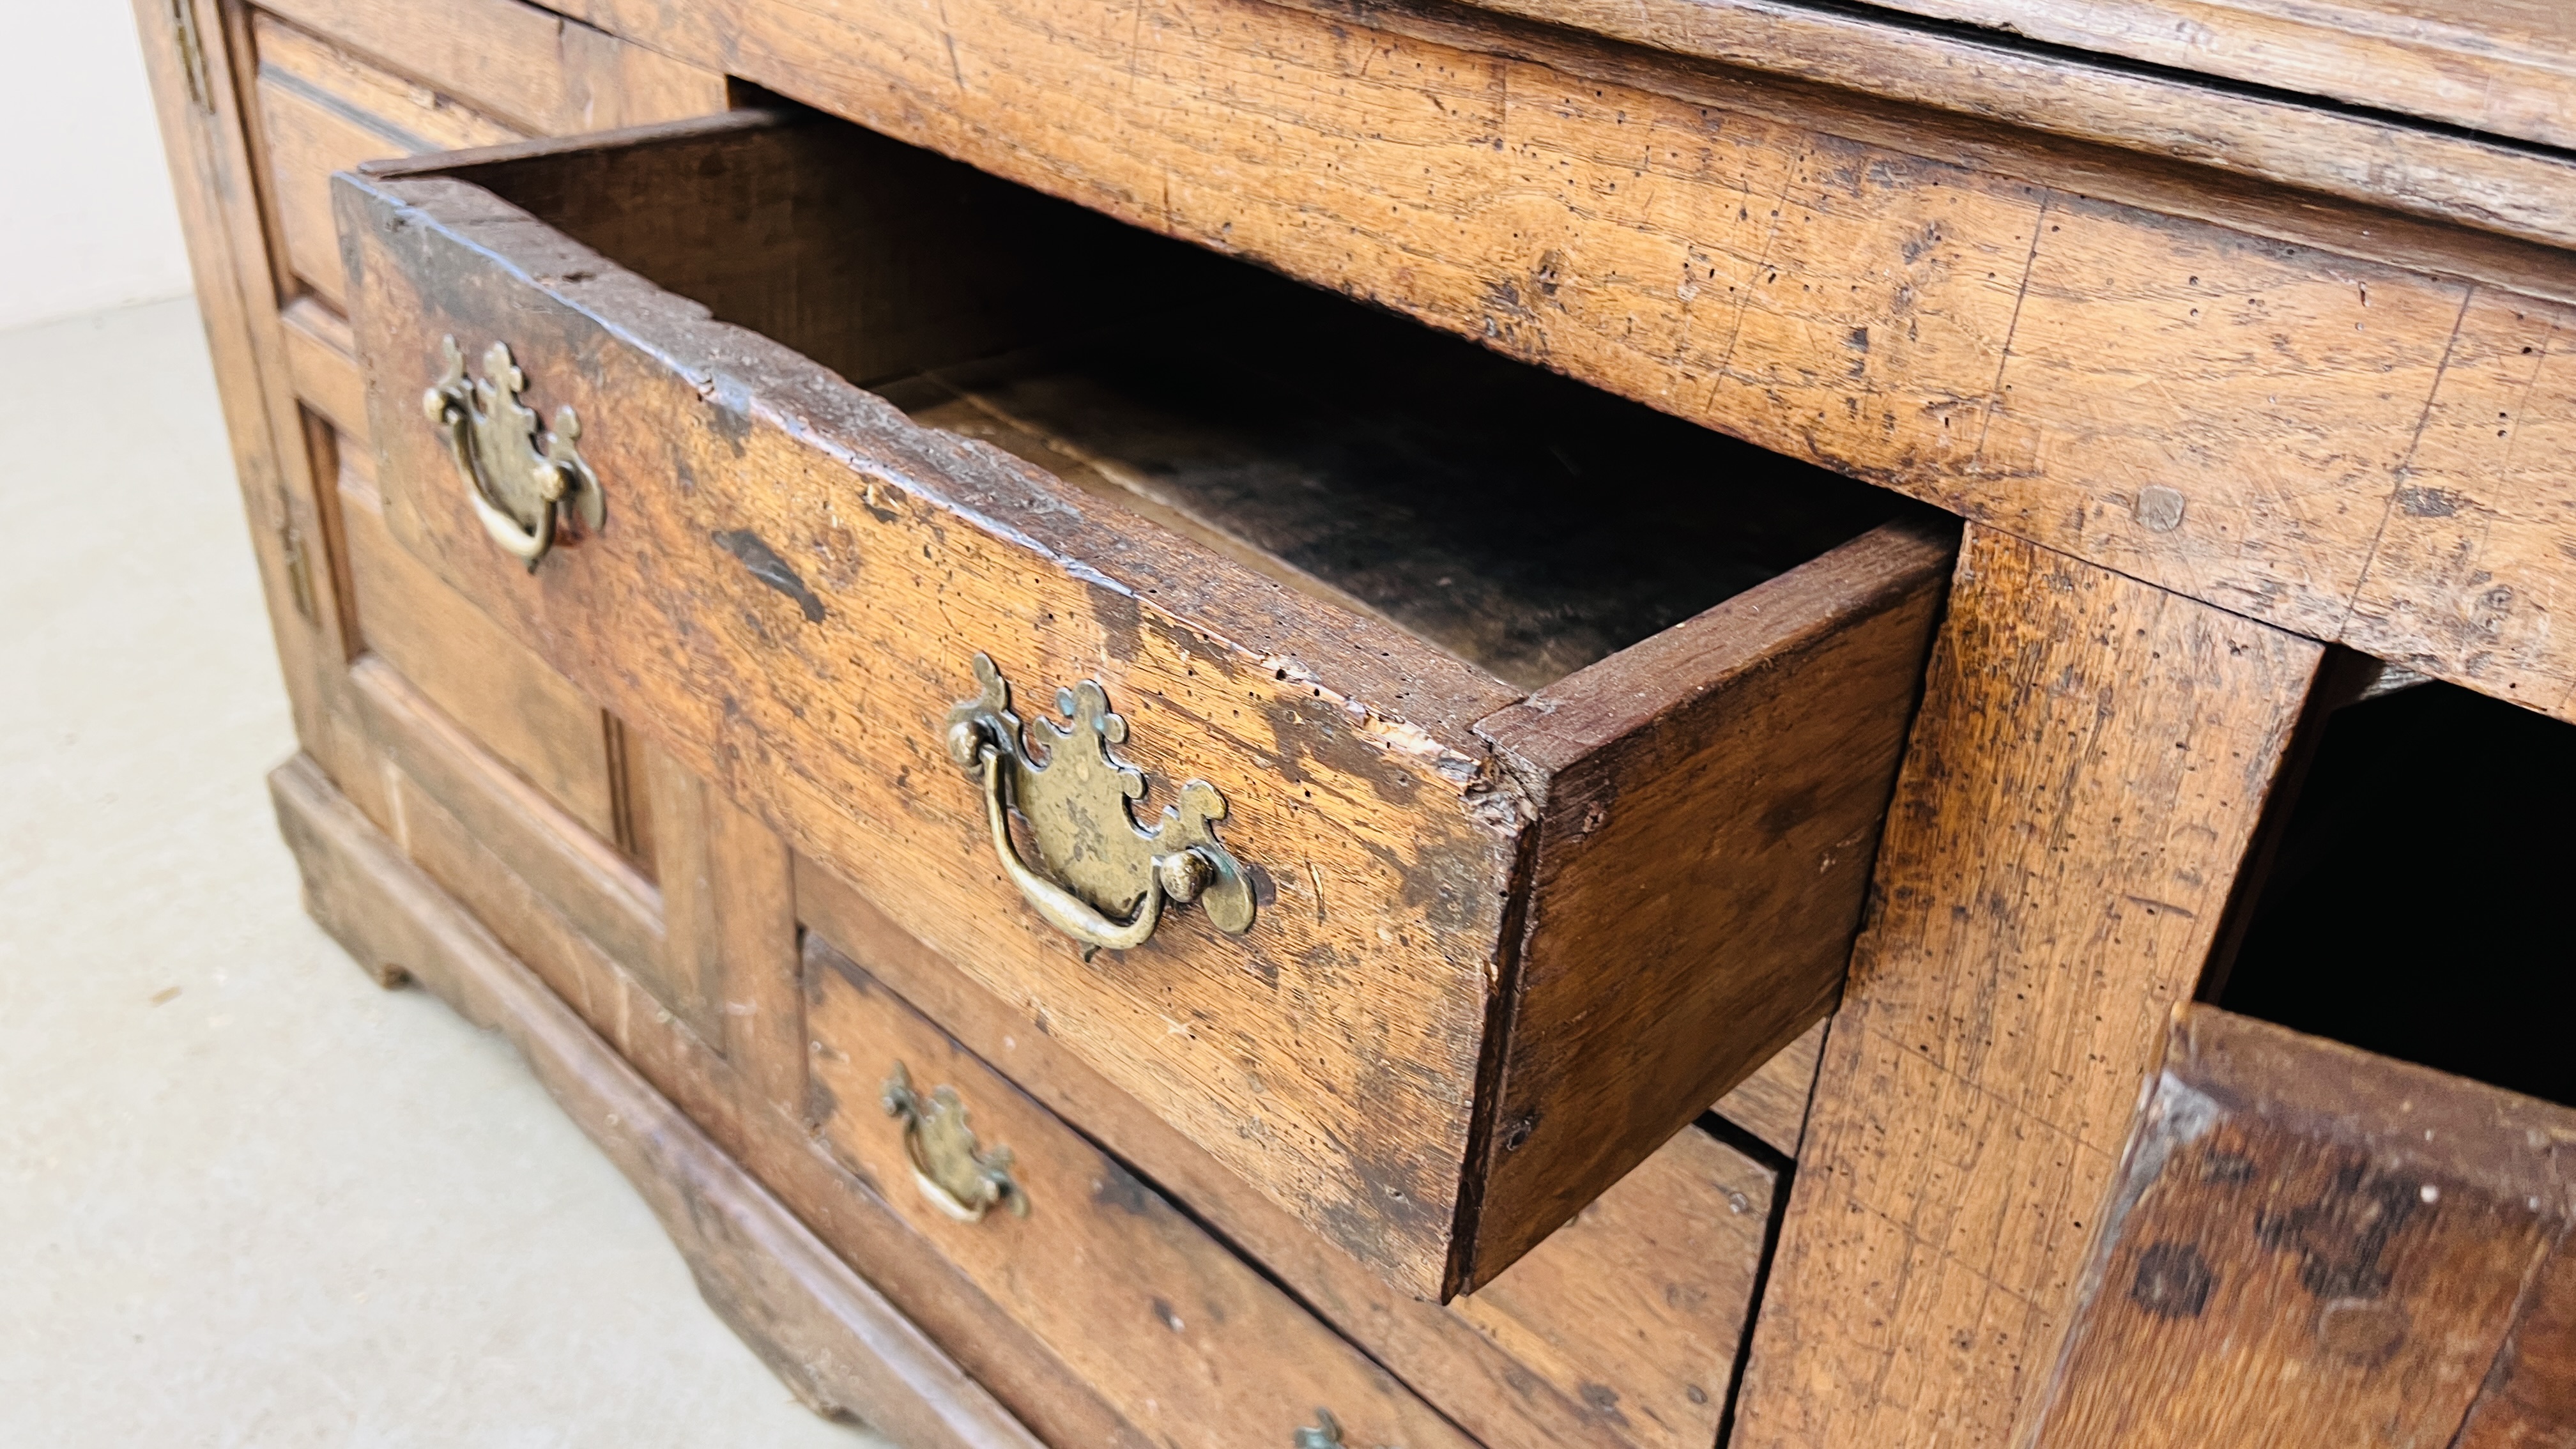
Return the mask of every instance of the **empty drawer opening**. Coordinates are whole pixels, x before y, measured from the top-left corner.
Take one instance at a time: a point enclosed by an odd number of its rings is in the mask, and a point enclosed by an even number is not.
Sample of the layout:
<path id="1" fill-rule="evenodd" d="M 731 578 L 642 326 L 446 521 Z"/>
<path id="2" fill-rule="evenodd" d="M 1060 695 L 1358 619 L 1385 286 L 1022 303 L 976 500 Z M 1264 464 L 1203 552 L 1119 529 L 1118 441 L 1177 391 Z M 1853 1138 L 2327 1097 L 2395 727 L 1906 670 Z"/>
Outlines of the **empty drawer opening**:
<path id="1" fill-rule="evenodd" d="M 2565 1028 L 2576 1009 L 2576 961 L 2565 922 L 2568 884 L 2576 875 L 2576 727 L 2450 684 L 2425 683 L 2351 704 L 2326 717 L 2304 783 L 2287 809 L 2272 866 L 2256 894 L 2236 958 L 2214 998 L 2228 1010 L 2560 1103 L 2576 1105 L 2576 1057 Z"/>
<path id="2" fill-rule="evenodd" d="M 1909 507 L 1892 495 L 1684 422 L 1383 311 L 1120 223 L 834 120 L 805 119 L 759 143 L 608 149 L 572 165 L 486 166 L 464 175 L 638 272 L 883 394 L 921 422 L 986 441 L 1280 581 L 1388 620 L 1522 690 L 1539 689 L 1844 543 Z M 1490 298 L 1495 326 L 1542 338 L 1546 298 Z"/>

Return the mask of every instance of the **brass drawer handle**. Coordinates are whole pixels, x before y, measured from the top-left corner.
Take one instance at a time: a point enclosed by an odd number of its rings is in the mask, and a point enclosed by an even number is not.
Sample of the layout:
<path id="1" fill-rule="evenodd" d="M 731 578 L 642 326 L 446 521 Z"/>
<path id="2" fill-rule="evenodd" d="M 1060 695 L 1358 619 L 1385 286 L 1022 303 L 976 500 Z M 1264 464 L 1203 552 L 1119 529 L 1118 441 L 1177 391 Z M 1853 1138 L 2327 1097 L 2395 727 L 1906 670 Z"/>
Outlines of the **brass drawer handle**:
<path id="1" fill-rule="evenodd" d="M 595 533 L 605 520 L 597 477 L 576 450 L 581 426 L 570 406 L 560 407 L 540 449 L 538 415 L 518 400 L 527 383 L 505 343 L 493 342 L 483 357 L 483 379 L 469 379 L 461 346 L 452 334 L 442 339 L 447 370 L 422 398 L 429 419 L 444 430 L 452 459 L 488 535 L 532 571 L 556 543 L 568 515 Z"/>
<path id="2" fill-rule="evenodd" d="M 902 1121 L 906 1152 L 918 1188 L 935 1207 L 958 1222 L 979 1222 L 991 1207 L 1006 1202 L 1014 1214 L 1025 1218 L 1030 1210 L 1026 1194 L 1010 1175 L 1014 1155 L 1006 1145 L 980 1150 L 959 1095 L 951 1085 L 936 1086 L 926 1101 L 913 1089 L 906 1067 L 898 1060 L 882 1090 L 882 1101 L 889 1115 Z"/>
<path id="3" fill-rule="evenodd" d="M 1097 949 L 1126 950 L 1151 938 L 1167 903 L 1199 902 L 1213 924 L 1233 935 L 1249 931 L 1255 919 L 1255 894 L 1243 868 L 1217 840 L 1212 823 L 1226 815 L 1226 802 L 1214 786 L 1196 779 L 1182 786 L 1153 829 L 1138 826 L 1129 805 L 1147 794 L 1143 773 L 1107 752 L 1128 738 L 1125 718 L 1109 711 L 1104 689 L 1094 680 L 1057 693 L 1057 707 L 1070 726 L 1039 719 L 1044 755 L 1035 758 L 1010 707 L 1010 689 L 989 657 L 980 653 L 973 660 L 980 695 L 953 707 L 947 719 L 947 745 L 953 762 L 982 779 L 989 832 L 1002 869 L 1045 920 L 1083 944 L 1086 959 Z M 1051 879 L 1023 862 L 1012 837 L 1008 813 L 1015 807 L 1023 818 Z"/>

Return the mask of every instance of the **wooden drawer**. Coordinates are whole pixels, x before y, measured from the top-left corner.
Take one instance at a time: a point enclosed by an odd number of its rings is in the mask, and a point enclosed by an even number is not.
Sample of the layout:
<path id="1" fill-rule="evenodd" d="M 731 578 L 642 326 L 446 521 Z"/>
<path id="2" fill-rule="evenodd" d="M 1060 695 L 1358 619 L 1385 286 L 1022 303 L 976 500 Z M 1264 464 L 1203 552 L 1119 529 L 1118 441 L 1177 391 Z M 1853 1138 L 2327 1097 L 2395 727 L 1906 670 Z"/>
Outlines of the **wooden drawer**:
<path id="1" fill-rule="evenodd" d="M 1490 1280 L 1821 1015 L 1836 991 L 1949 559 L 1949 536 L 1876 493 L 835 123 L 746 117 L 372 169 L 336 197 L 390 531 L 565 675 L 896 913 L 902 924 L 1313 1229 L 1415 1293 L 1443 1296 Z M 1218 885 L 1133 948 L 1094 953 L 1050 922 L 1088 912 L 1100 932 L 1139 912 L 1147 874 L 1055 893 L 1086 818 L 1139 841 L 1100 749 L 1061 752 L 1109 783 L 1097 800 L 1019 810 L 1049 830 L 995 839 L 985 777 L 956 766 L 952 715 L 977 696 L 982 655 L 1033 714 L 1054 694 L 1137 767 L 1138 816 L 1222 797 Z M 520 371 L 525 399 L 583 459 L 605 508 L 531 568 L 497 544 L 422 394 L 464 353 L 468 372 Z"/>
<path id="2" fill-rule="evenodd" d="M 914 1006 L 961 1045 L 1165 1192 L 1489 1449 L 1704 1449 L 1716 1441 L 1784 1178 L 1762 1160 L 1695 1126 L 1684 1130 L 1491 1284 L 1442 1306 L 1391 1290 L 1365 1267 L 1312 1234 L 1067 1051 L 911 937 L 850 886 L 801 859 L 795 867 L 796 912 L 810 935 Z"/>
<path id="3" fill-rule="evenodd" d="M 1472 1443 L 1388 1374 L 1248 1266 L 1131 1171 L 1058 1120 L 820 938 L 809 935 L 805 958 L 806 1027 L 810 1040 L 809 1123 L 835 1160 L 869 1187 L 1007 1315 L 1051 1347 L 1152 1442 L 1264 1447 L 1285 1443 L 1322 1408 L 1354 1443 L 1464 1449 Z M 957 1190 L 962 1181 L 1005 1184 L 991 1203 Z"/>

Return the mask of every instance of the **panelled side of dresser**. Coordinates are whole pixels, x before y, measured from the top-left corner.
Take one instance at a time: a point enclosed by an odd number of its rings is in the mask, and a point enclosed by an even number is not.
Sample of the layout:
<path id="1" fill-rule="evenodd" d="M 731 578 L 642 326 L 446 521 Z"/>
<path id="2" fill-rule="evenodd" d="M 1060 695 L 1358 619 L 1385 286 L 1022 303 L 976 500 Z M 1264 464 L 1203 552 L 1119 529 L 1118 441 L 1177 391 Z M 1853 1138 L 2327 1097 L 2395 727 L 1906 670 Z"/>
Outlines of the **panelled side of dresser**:
<path id="1" fill-rule="evenodd" d="M 969 1317 L 939 1336 L 991 1346 L 971 1372 L 738 1165 L 741 1142 L 707 1137 L 703 1124 L 739 1121 L 743 1108 L 708 1092 L 796 1104 L 802 1089 L 790 859 L 775 839 L 494 630 L 486 618 L 385 539 L 326 198 L 329 173 L 373 157 L 707 114 L 729 106 L 726 79 L 515 0 L 444 0 L 425 9 L 353 0 L 145 0 L 135 7 L 223 409 L 301 752 L 272 779 L 282 825 L 305 873 L 307 905 L 386 986 L 419 981 L 476 1021 L 501 1028 L 664 1218 L 712 1305 L 817 1412 L 863 1414 L 908 1443 L 986 1449 L 1035 1444 L 1026 1419 L 1092 1442 L 1114 1442 L 1124 1427 L 1030 1346 Z M 676 1041 L 707 1042 L 716 1069 L 690 1071 Z"/>

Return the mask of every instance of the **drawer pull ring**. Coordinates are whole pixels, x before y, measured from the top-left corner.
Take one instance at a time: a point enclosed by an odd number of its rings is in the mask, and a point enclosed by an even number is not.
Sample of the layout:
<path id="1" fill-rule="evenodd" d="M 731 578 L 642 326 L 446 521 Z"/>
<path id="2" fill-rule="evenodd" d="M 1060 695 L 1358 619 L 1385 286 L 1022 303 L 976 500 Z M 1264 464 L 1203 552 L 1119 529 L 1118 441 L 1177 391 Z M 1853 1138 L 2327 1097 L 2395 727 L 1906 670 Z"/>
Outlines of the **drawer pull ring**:
<path id="1" fill-rule="evenodd" d="M 451 334 L 442 340 L 446 371 L 422 398 L 429 419 L 444 430 L 453 461 L 484 528 L 498 545 L 533 570 L 566 530 L 567 515 L 595 533 L 602 525 L 605 513 L 597 477 L 576 450 L 581 426 L 571 407 L 560 407 L 540 447 L 538 415 L 518 400 L 528 381 L 504 342 L 494 342 L 484 354 L 482 379 L 468 378 L 463 350 Z"/>
<path id="2" fill-rule="evenodd" d="M 918 1187 L 926 1198 L 944 1214 L 960 1222 L 979 1222 L 991 1207 L 1005 1202 L 1015 1215 L 1025 1217 L 1029 1211 L 1027 1196 L 1010 1174 L 1014 1155 L 1006 1145 L 980 1150 L 958 1093 L 951 1085 L 936 1086 L 925 1099 L 913 1088 L 906 1067 L 898 1060 L 882 1090 L 882 1101 L 889 1115 L 902 1121 L 906 1152 Z"/>
<path id="3" fill-rule="evenodd" d="M 1042 751 L 1033 751 L 1010 704 L 1010 689 L 988 655 L 974 657 L 979 696 L 954 706 L 947 719 L 947 745 L 953 761 L 983 782 L 988 827 L 1000 865 L 1032 907 L 1051 924 L 1082 943 L 1086 960 L 1097 949 L 1125 950 L 1144 944 L 1158 925 L 1167 903 L 1198 902 L 1213 924 L 1232 935 L 1249 931 L 1255 918 L 1255 895 L 1245 871 L 1217 840 L 1213 826 L 1228 810 L 1220 791 L 1203 780 L 1188 781 L 1151 830 L 1136 824 L 1130 805 L 1147 794 L 1145 775 L 1108 752 L 1127 738 L 1126 719 L 1110 711 L 1104 689 L 1094 680 L 1057 693 L 1057 709 L 1070 723 L 1036 720 Z M 1008 818 L 1014 808 L 1022 816 L 1049 878 L 1022 860 Z"/>

